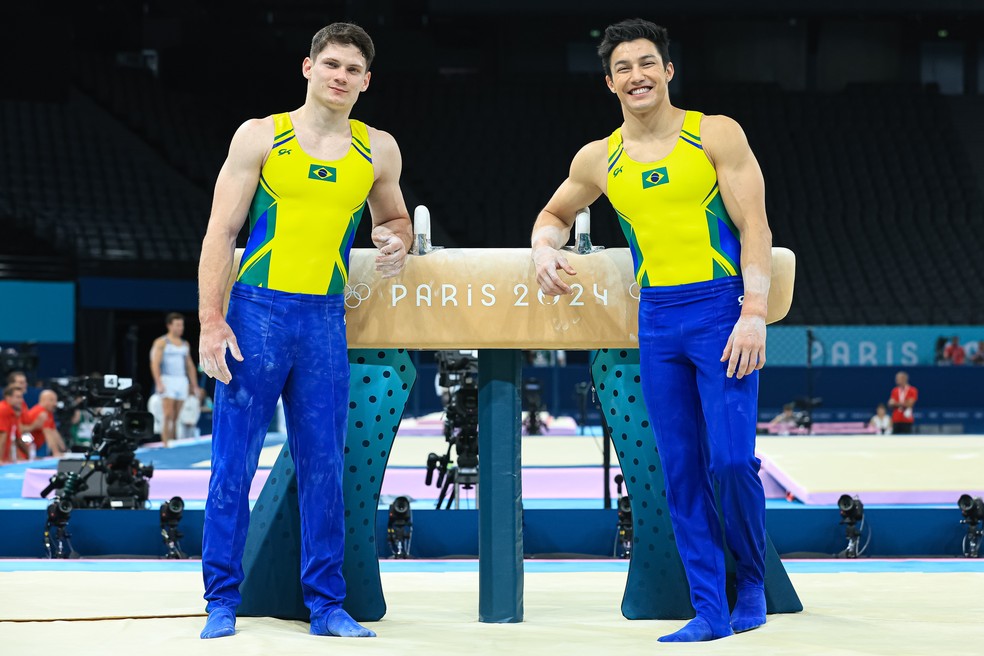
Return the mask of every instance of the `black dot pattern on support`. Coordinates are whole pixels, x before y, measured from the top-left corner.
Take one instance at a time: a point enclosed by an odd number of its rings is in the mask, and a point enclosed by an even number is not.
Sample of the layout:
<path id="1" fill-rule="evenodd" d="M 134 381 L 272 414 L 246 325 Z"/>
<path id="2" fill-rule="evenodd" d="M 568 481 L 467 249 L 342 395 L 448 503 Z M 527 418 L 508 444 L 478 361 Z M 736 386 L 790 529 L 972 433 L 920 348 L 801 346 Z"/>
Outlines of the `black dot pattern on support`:
<path id="1" fill-rule="evenodd" d="M 343 484 L 346 505 L 345 522 L 346 526 L 345 557 L 343 568 L 348 593 L 343 607 L 358 620 L 367 621 L 381 618 L 385 608 L 379 576 L 377 545 L 385 542 L 376 540 L 376 519 L 379 494 L 387 461 L 416 373 L 409 356 L 404 350 L 352 350 L 349 356 L 351 371 L 349 418 Z"/>
<path id="2" fill-rule="evenodd" d="M 666 506 L 663 474 L 641 390 L 638 350 L 602 349 L 593 361 L 592 374 L 602 408 L 608 411 L 602 414 L 620 464 L 633 511 L 633 546 L 628 580 L 622 606 L 623 614 L 629 618 L 684 618 L 694 616 L 689 600 L 689 590 L 672 533 Z"/>
<path id="3" fill-rule="evenodd" d="M 306 619 L 308 612 L 304 605 L 299 580 L 294 574 L 300 561 L 300 528 L 295 469 L 288 448 L 285 444 L 253 509 L 243 557 L 244 578 L 240 588 L 243 600 L 238 612 L 243 615 L 273 615 Z M 273 602 L 269 590 L 272 585 L 282 586 L 281 593 Z M 282 604 L 271 608 L 271 603 Z M 294 600 L 291 606 L 292 588 Z"/>

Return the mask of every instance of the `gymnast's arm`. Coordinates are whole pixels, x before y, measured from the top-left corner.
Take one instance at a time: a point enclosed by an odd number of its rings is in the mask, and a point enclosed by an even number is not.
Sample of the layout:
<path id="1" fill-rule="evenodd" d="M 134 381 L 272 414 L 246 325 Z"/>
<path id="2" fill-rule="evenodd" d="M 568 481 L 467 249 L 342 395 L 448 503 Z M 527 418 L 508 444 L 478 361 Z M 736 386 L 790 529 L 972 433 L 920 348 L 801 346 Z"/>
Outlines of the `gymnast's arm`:
<path id="1" fill-rule="evenodd" d="M 402 157 L 396 140 L 389 134 L 383 131 L 369 128 L 370 139 L 373 149 L 373 165 L 376 177 L 368 197 L 368 202 L 373 221 L 372 240 L 381 253 L 376 256 L 376 269 L 385 279 L 397 275 L 405 266 L 409 250 L 413 242 L 412 228 L 407 208 L 399 184 L 402 167 Z"/>
<path id="2" fill-rule="evenodd" d="M 736 375 L 740 378 L 765 365 L 766 319 L 772 264 L 771 250 L 772 236 L 766 216 L 764 179 L 758 163 L 739 124 L 726 116 L 705 116 L 701 128 L 706 154 L 716 170 L 719 186 L 725 206 L 741 237 L 741 273 L 744 284 L 744 294 L 741 315 L 722 354 L 721 362 L 728 361 L 728 376 Z"/>
<path id="3" fill-rule="evenodd" d="M 571 266 L 560 250 L 567 243 L 577 211 L 590 205 L 603 193 L 605 164 L 607 153 L 607 140 L 599 140 L 585 145 L 575 156 L 570 168 L 569 176 L 560 186 L 537 217 L 531 236 L 531 256 L 535 266 L 538 285 L 546 295 L 571 294 L 573 290 L 557 275 L 557 270 L 561 269 L 570 275 L 576 275 L 576 271 Z"/>
<path id="4" fill-rule="evenodd" d="M 225 319 L 222 309 L 226 288 L 232 265 L 237 236 L 245 221 L 249 206 L 256 190 L 263 164 L 273 142 L 274 128 L 272 117 L 247 121 L 238 129 L 232 140 L 227 158 L 219 172 L 215 187 L 211 214 L 203 243 L 199 271 L 199 317 L 201 325 L 200 342 L 200 361 L 206 374 L 227 384 L 232 379 L 225 358 L 226 346 L 237 360 L 242 361 L 236 338 Z"/>
<path id="5" fill-rule="evenodd" d="M 155 383 L 155 389 L 158 394 L 163 394 L 165 390 L 161 377 L 161 363 L 167 337 L 159 337 L 154 342 L 151 350 L 150 363 L 151 372 Z"/>

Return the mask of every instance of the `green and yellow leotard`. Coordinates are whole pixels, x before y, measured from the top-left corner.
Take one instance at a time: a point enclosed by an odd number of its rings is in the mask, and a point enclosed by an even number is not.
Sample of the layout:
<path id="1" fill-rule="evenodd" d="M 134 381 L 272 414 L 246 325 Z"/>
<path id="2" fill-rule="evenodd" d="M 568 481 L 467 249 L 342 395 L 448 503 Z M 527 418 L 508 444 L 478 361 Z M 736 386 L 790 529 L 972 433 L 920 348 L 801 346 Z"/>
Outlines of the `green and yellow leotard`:
<path id="1" fill-rule="evenodd" d="M 348 152 L 341 159 L 329 162 L 315 159 L 303 151 L 296 140 L 289 113 L 274 115 L 275 136 L 271 151 L 262 169 L 259 183 L 249 210 L 250 232 L 237 279 L 241 283 L 288 292 L 321 295 L 343 293 L 347 282 L 349 253 L 374 177 L 367 126 L 359 121 L 350 120 L 352 139 Z"/>
<path id="2" fill-rule="evenodd" d="M 617 214 L 631 249 L 638 284 L 643 287 L 674 286 L 740 275 L 740 236 L 725 207 L 718 186 L 716 172 L 703 151 L 700 134 L 701 113 L 688 111 L 679 137 L 672 152 L 662 160 L 646 163 L 636 162 L 625 153 L 620 128 L 612 132 L 608 144 L 607 194 Z"/>

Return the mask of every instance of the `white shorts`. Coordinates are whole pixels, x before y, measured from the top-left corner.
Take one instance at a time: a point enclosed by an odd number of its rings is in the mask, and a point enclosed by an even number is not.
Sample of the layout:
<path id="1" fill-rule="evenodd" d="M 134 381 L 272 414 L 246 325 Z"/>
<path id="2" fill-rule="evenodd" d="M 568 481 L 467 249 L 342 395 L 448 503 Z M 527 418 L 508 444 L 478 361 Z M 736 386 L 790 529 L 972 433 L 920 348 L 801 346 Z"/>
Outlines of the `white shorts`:
<path id="1" fill-rule="evenodd" d="M 182 401 L 188 398 L 189 388 L 189 379 L 185 376 L 161 375 L 161 381 L 165 389 L 162 395 L 164 398 Z"/>

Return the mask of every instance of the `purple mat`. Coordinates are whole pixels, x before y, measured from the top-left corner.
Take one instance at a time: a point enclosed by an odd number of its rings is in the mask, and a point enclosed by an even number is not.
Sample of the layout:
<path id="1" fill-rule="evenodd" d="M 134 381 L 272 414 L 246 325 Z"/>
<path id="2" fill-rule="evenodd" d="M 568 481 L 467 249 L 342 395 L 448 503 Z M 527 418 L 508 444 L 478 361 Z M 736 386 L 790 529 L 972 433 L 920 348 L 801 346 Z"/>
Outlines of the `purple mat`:
<path id="1" fill-rule="evenodd" d="M 532 499 L 597 499 L 602 497 L 603 474 L 601 467 L 585 467 L 581 468 L 523 468 L 524 497 Z M 209 470 L 173 470 L 156 470 L 150 482 L 150 497 L 157 499 L 179 496 L 188 500 L 198 500 L 207 498 Z M 386 495 L 407 495 L 417 499 L 437 499 L 439 488 L 425 485 L 426 468 L 391 468 L 386 471 L 381 494 Z M 41 490 L 47 485 L 52 470 L 28 469 L 22 487 L 22 497 L 27 498 L 37 498 Z M 259 469 L 253 481 L 249 496 L 250 500 L 257 498 L 270 473 L 270 469 Z M 616 467 L 611 470 L 612 480 L 620 470 Z"/>
<path id="2" fill-rule="evenodd" d="M 405 419 L 399 426 L 397 436 L 426 437 L 443 437 L 444 426 L 443 421 L 430 419 Z M 552 422 L 551 426 L 544 428 L 541 434 L 545 436 L 579 436 L 579 426 L 569 418 L 559 418 Z M 601 426 L 587 426 L 589 433 L 600 435 L 602 431 Z M 529 436 L 525 428 L 521 431 L 523 436 Z"/>
<path id="3" fill-rule="evenodd" d="M 781 484 L 767 471 L 763 465 L 759 472 L 759 476 L 762 481 L 766 499 L 785 499 L 787 494 L 787 488 Z"/>
<path id="4" fill-rule="evenodd" d="M 603 497 L 603 471 L 601 467 L 564 467 L 544 468 L 530 467 L 523 469 L 523 497 L 529 499 L 599 499 Z M 150 481 L 151 498 L 161 499 L 179 496 L 188 500 L 202 500 L 206 498 L 210 471 L 206 469 L 185 470 L 171 469 L 157 469 Z M 425 485 L 426 468 L 391 468 L 386 471 L 381 495 L 406 495 L 416 499 L 437 499 L 439 488 Z M 22 498 L 38 498 L 41 490 L 47 485 L 52 470 L 28 469 L 22 486 Z M 259 469 L 253 481 L 249 495 L 250 499 L 256 500 L 270 473 L 270 469 Z M 767 482 L 763 476 L 768 498 L 785 498 L 786 489 L 770 478 Z M 616 464 L 611 471 L 611 488 L 614 495 L 616 489 L 614 478 L 620 471 Z"/>
<path id="5" fill-rule="evenodd" d="M 185 499 L 196 500 L 206 500 L 210 473 L 210 469 L 156 469 L 150 481 L 150 498 L 155 499 L 168 499 L 174 496 L 180 496 Z M 22 486 L 22 498 L 39 498 L 41 490 L 46 487 L 52 473 L 52 469 L 27 469 Z M 256 472 L 248 497 L 253 500 L 257 499 L 262 488 L 265 484 L 270 473 L 271 469 L 261 469 Z"/>
<path id="6" fill-rule="evenodd" d="M 401 426 L 398 431 L 397 436 L 418 437 L 432 437 L 443 438 L 443 427 L 440 425 L 432 426 L 413 426 L 407 427 Z M 540 436 L 552 437 L 569 436 L 579 436 L 578 429 L 579 428 L 563 425 L 548 429 L 544 429 Z M 601 436 L 601 429 L 598 427 L 589 427 L 589 431 L 595 431 L 591 434 Z M 525 429 L 521 432 L 523 436 L 529 436 Z"/>

